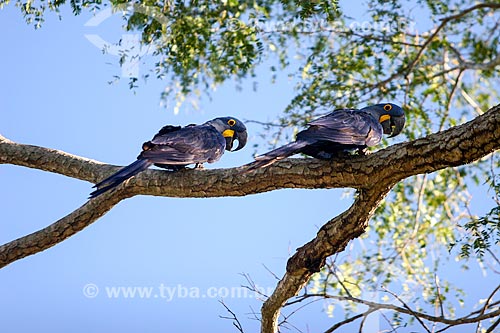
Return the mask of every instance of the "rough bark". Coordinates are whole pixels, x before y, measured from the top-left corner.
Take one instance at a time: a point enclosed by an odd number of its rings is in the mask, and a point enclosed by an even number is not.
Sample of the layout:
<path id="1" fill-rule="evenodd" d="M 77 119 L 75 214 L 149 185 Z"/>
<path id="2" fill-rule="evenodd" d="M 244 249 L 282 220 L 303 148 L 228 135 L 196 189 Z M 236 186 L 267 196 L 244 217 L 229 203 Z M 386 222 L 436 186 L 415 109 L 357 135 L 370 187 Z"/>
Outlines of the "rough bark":
<path id="1" fill-rule="evenodd" d="M 411 176 L 469 163 L 479 159 L 500 148 L 500 106 L 495 106 L 484 114 L 467 123 L 414 141 L 397 144 L 367 156 L 353 156 L 340 160 L 328 162 L 311 159 L 287 159 L 267 168 L 241 176 L 239 168 L 227 169 L 184 171 L 174 173 L 155 170 L 146 171 L 122 185 L 116 190 L 91 200 L 67 216 L 41 230 L 0 246 L 0 268 L 26 256 L 40 252 L 71 236 L 97 220 L 121 200 L 138 194 L 175 197 L 203 197 L 242 196 L 284 188 L 356 188 L 359 194 L 352 206 L 346 211 L 326 223 L 319 231 L 315 238 L 300 248 L 288 261 L 286 273 L 262 308 L 262 332 L 276 332 L 281 308 L 289 298 L 297 294 L 307 282 L 312 274 L 320 269 L 328 256 L 343 250 L 348 242 L 363 233 L 374 211 L 380 202 L 396 183 Z M 94 183 L 115 171 L 118 167 L 108 165 L 55 150 L 12 142 L 0 135 L 0 164 L 13 164 L 53 172 Z"/>
<path id="2" fill-rule="evenodd" d="M 364 232 L 373 213 L 385 196 L 396 183 L 410 176 L 423 173 L 430 173 L 448 167 L 463 165 L 479 159 L 498 149 L 500 145 L 500 106 L 496 106 L 483 115 L 465 124 L 414 141 L 393 146 L 370 156 L 375 156 L 378 163 L 368 164 L 364 166 L 370 170 L 370 181 L 359 187 L 358 196 L 353 204 L 349 209 L 325 224 L 318 232 L 315 238 L 300 248 L 296 252 L 288 261 L 285 276 L 279 281 L 275 290 L 262 306 L 262 321 L 261 332 L 277 332 L 279 311 L 288 299 L 298 294 L 308 281 L 313 273 L 319 271 L 323 266 L 327 257 L 343 250 L 349 241 L 357 237 Z"/>

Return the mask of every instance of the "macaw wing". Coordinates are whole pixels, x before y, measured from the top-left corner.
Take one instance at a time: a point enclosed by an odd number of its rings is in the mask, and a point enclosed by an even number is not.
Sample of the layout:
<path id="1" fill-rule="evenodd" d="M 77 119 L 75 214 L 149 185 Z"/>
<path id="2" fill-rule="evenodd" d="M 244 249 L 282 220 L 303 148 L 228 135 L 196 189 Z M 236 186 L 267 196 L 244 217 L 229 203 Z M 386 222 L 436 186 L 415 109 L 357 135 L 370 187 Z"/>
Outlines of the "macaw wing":
<path id="1" fill-rule="evenodd" d="M 159 130 L 157 134 L 155 134 L 152 140 L 152 141 L 159 137 L 163 136 L 163 135 L 177 131 L 182 129 L 182 126 L 168 125 L 166 125 Z"/>
<path id="2" fill-rule="evenodd" d="M 204 135 L 210 129 L 203 125 L 197 126 L 189 125 L 185 127 L 168 125 L 162 128 L 153 138 L 150 142 L 157 145 L 168 145 L 174 143 L 181 143 L 184 141 L 195 140 L 199 140 L 199 137 Z"/>
<path id="3" fill-rule="evenodd" d="M 298 135 L 297 138 L 301 140 L 314 141 L 329 141 L 345 145 L 349 145 L 370 146 L 380 142 L 383 133 L 381 125 L 370 115 L 367 113 L 349 109 L 341 109 L 319 118 L 309 123 L 309 128 Z"/>
<path id="4" fill-rule="evenodd" d="M 145 150 L 141 153 L 140 158 L 148 159 L 154 163 L 170 164 L 175 165 L 185 165 L 195 163 L 213 162 L 219 159 L 223 154 L 225 145 L 225 141 L 221 134 L 216 131 L 213 127 L 204 125 L 198 126 L 188 126 L 174 131 L 160 132 L 150 141 Z"/>

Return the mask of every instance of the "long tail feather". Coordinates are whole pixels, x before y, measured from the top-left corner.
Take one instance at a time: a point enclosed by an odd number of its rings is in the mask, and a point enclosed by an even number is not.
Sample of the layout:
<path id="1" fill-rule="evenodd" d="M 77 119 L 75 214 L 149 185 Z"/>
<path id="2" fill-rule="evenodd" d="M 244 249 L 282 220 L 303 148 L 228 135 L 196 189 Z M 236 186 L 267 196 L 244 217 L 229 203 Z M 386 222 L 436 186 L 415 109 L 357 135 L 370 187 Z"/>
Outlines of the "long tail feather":
<path id="1" fill-rule="evenodd" d="M 296 141 L 270 151 L 262 155 L 255 157 L 256 161 L 248 164 L 244 166 L 245 170 L 244 173 L 257 169 L 265 167 L 270 165 L 278 161 L 298 153 L 308 144 L 304 141 Z"/>
<path id="2" fill-rule="evenodd" d="M 107 191 L 116 187 L 123 182 L 128 179 L 140 172 L 147 169 L 152 163 L 148 160 L 140 159 L 123 168 L 114 174 L 95 185 L 94 188 L 98 188 L 90 194 L 90 198 L 93 198 Z"/>

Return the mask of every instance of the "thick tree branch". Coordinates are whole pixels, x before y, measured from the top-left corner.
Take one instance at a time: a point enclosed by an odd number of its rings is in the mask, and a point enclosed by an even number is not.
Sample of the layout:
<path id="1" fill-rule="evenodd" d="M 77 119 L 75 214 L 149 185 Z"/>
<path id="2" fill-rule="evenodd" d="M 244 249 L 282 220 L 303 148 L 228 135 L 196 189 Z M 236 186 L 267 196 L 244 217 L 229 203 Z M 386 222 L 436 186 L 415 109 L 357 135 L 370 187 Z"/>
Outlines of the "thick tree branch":
<path id="1" fill-rule="evenodd" d="M 326 258 L 334 253 L 341 252 L 350 241 L 363 233 L 375 209 L 392 187 L 383 186 L 376 189 L 360 191 L 354 203 L 349 209 L 325 224 L 314 239 L 297 250 L 295 254 L 288 260 L 286 274 L 279 282 L 273 294 L 267 299 L 262 308 L 262 321 L 261 332 L 274 332 L 277 328 L 277 321 L 281 309 L 287 300 L 296 295 L 305 285 L 313 274 L 321 269 L 325 264 Z"/>
<path id="2" fill-rule="evenodd" d="M 43 251 L 72 236 L 94 222 L 106 213 L 126 197 L 123 193 L 105 193 L 102 200 L 90 200 L 82 206 L 71 213 L 50 225 L 40 230 L 12 241 L 4 245 L 0 246 L 0 268 L 25 257 Z"/>
<path id="3" fill-rule="evenodd" d="M 74 155 L 58 150 L 23 144 L 13 142 L 4 137 L 0 133 L 0 164 L 12 164 L 56 173 L 77 179 L 95 182 L 102 177 L 103 173 L 107 172 L 108 174 L 115 170 L 112 166 L 106 165 L 93 160 Z"/>
<path id="4" fill-rule="evenodd" d="M 298 249 L 288 262 L 287 271 L 274 292 L 262 306 L 262 332 L 274 332 L 277 328 L 277 320 L 281 308 L 289 298 L 297 294 L 308 281 L 311 275 L 324 265 L 326 257 L 343 250 L 348 242 L 363 233 L 373 212 L 384 197 L 397 182 L 413 175 L 432 172 L 448 167 L 462 165 L 475 161 L 500 148 L 500 105 L 467 123 L 411 142 L 395 145 L 368 156 L 355 156 L 330 162 L 307 159 L 290 159 L 282 161 L 268 168 L 242 176 L 239 169 L 170 172 L 151 170 L 142 173 L 112 192 L 93 199 L 72 213 L 44 229 L 6 244 L 0 247 L 0 267 L 31 254 L 43 251 L 88 226 L 123 199 L 139 194 L 178 197 L 196 197 L 241 196 L 284 188 L 323 188 L 350 187 L 358 189 L 358 196 L 351 208 L 324 225 L 313 240 Z M 0 164 L 14 164 L 62 174 L 74 178 L 95 182 L 107 176 L 118 168 L 55 150 L 33 146 L 13 143 L 0 135 Z"/>
<path id="5" fill-rule="evenodd" d="M 286 188 L 364 188 L 378 178 L 383 179 L 386 184 L 393 184 L 412 175 L 431 172 L 447 167 L 467 164 L 498 148 L 498 107 L 494 107 L 490 111 L 468 123 L 410 142 L 394 145 L 367 156 L 354 156 L 330 162 L 313 159 L 288 159 L 275 164 L 268 168 L 241 176 L 237 169 L 188 170 L 175 173 L 157 170 L 148 170 L 130 180 L 127 186 L 121 187 L 132 195 L 150 195 L 174 197 L 202 197 L 241 196 Z M 95 183 L 120 168 L 51 149 L 14 143 L 0 136 L 0 164 L 14 164 L 57 173 Z"/>
<path id="6" fill-rule="evenodd" d="M 393 186 L 399 181 L 413 175 L 432 172 L 446 167 L 466 164 L 483 157 L 500 147 L 500 106 L 496 106 L 483 115 L 465 124 L 429 136 L 412 142 L 396 145 L 373 155 L 385 155 L 378 159 L 379 163 L 366 164 L 373 168 L 371 175 L 372 180 L 365 183 L 353 205 L 346 211 L 324 225 L 313 240 L 301 247 L 297 251 L 289 260 L 287 264 L 287 271 L 284 276 L 279 282 L 274 292 L 262 306 L 262 320 L 261 333 L 276 332 L 280 310 L 287 300 L 297 294 L 309 280 L 312 274 L 320 270 L 324 266 L 326 257 L 343 250 L 349 241 L 359 236 L 366 229 L 368 222 L 377 206 Z M 393 154 L 385 156 L 389 150 Z"/>

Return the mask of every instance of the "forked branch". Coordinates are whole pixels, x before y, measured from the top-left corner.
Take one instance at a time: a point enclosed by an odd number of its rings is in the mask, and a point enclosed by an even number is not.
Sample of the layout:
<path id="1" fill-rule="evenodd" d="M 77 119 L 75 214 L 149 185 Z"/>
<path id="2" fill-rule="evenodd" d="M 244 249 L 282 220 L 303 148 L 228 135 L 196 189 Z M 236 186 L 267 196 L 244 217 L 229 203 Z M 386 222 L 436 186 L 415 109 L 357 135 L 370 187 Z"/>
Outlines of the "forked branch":
<path id="1" fill-rule="evenodd" d="M 286 274 L 279 282 L 275 290 L 262 307 L 262 332 L 276 332 L 280 310 L 287 300 L 297 294 L 308 281 L 312 274 L 321 269 L 327 257 L 344 249 L 348 242 L 363 233 L 374 211 L 384 197 L 397 182 L 414 175 L 433 172 L 440 169 L 467 164 L 477 160 L 500 148 L 500 106 L 495 106 L 482 115 L 465 124 L 413 141 L 395 145 L 367 156 L 354 156 L 329 162 L 312 159 L 287 159 L 271 166 L 242 176 L 238 168 L 222 170 L 184 171 L 174 173 L 149 169 L 120 186 L 117 190 L 100 196 L 86 203 L 72 213 L 43 229 L 0 246 L 0 268 L 26 256 L 40 252 L 75 234 L 98 219 L 123 199 L 142 194 L 173 197 L 205 197 L 242 196 L 285 188 L 341 188 L 349 187 L 358 189 L 358 197 L 348 210 L 325 224 L 314 239 L 300 248 L 288 261 Z M 51 149 L 15 143 L 0 135 L 0 164 L 13 164 L 57 173 L 95 183 L 119 168 Z"/>

